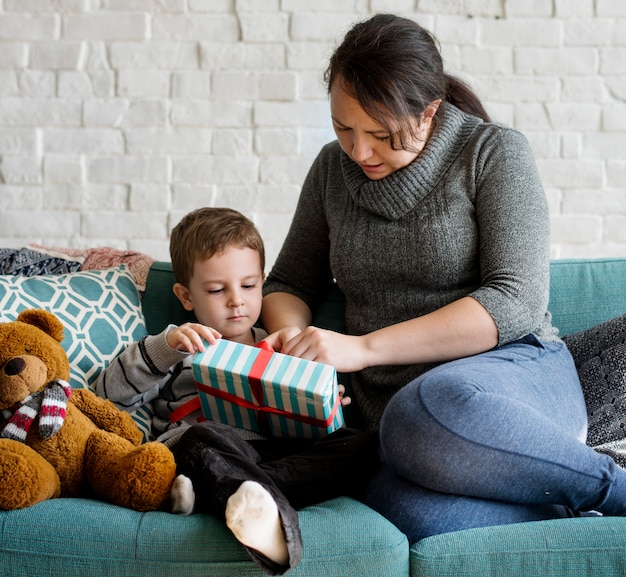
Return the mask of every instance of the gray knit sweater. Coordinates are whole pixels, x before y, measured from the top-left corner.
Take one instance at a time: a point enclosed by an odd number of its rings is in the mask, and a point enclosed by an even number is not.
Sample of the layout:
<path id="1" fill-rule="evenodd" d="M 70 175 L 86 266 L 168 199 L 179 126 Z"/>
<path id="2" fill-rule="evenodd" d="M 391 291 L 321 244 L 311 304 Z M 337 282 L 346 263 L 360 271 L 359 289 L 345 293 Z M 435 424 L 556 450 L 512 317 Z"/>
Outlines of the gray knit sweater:
<path id="1" fill-rule="evenodd" d="M 296 295 L 313 307 L 331 279 L 335 278 L 346 297 L 346 321 L 348 334 L 360 335 L 426 314 L 469 294 L 481 303 L 492 316 L 499 330 L 499 345 L 532 333 L 545 340 L 557 340 L 547 308 L 549 285 L 549 215 L 545 196 L 527 140 L 521 133 L 499 125 L 487 123 L 448 104 L 438 115 L 438 123 L 424 150 L 412 164 L 378 181 L 370 180 L 334 141 L 324 147 L 316 159 L 306 179 L 290 230 L 266 284 L 265 293 L 281 291 Z M 362 370 L 354 379 L 354 395 L 371 429 L 376 429 L 386 403 L 397 390 L 433 365 L 378 366 Z"/>

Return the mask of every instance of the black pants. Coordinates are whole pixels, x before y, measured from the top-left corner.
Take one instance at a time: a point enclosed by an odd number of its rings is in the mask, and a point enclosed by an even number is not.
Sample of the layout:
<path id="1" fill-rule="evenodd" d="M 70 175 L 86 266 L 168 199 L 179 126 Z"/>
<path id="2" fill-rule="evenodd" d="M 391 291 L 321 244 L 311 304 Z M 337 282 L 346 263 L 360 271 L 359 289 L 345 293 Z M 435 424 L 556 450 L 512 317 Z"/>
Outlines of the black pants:
<path id="1" fill-rule="evenodd" d="M 358 497 L 378 465 L 377 444 L 373 436 L 354 429 L 343 428 L 318 440 L 286 439 L 279 438 L 243 441 L 231 427 L 210 420 L 191 427 L 173 448 L 178 474 L 183 474 L 191 479 L 196 495 L 196 511 L 218 514 L 223 518 L 228 498 L 235 493 L 244 481 L 256 481 L 272 495 L 277 505 L 289 554 L 289 566 L 279 565 L 254 549 L 246 548 L 257 565 L 270 575 L 280 575 L 297 565 L 302 555 L 302 542 L 296 509 L 342 495 Z"/>

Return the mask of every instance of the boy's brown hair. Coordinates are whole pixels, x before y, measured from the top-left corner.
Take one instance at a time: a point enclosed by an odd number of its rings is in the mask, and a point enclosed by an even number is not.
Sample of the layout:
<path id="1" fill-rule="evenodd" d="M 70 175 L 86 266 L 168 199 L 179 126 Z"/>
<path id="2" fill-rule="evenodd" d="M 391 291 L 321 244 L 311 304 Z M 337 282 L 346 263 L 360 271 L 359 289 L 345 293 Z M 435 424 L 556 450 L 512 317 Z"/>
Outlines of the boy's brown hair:
<path id="1" fill-rule="evenodd" d="M 176 281 L 187 287 L 192 276 L 196 261 L 207 259 L 231 246 L 242 248 L 249 248 L 258 252 L 260 257 L 262 272 L 265 267 L 265 251 L 262 237 L 253 222 L 238 211 L 229 208 L 203 207 L 189 213 L 173 228 L 170 238 L 170 256 Z"/>

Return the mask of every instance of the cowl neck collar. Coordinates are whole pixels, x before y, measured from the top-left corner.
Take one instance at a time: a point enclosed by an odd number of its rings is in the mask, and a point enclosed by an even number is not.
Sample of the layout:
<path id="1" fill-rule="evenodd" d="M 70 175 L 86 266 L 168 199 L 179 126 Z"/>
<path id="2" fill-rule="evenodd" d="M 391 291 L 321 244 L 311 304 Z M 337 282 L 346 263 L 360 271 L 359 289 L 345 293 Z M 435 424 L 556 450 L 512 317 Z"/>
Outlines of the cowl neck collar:
<path id="1" fill-rule="evenodd" d="M 435 129 L 423 150 L 411 164 L 380 180 L 370 180 L 364 173 L 361 168 L 342 151 L 341 156 L 341 167 L 345 183 L 355 203 L 362 208 L 390 220 L 398 220 L 412 210 L 431 192 L 468 141 L 476 126 L 484 121 L 476 117 L 464 113 L 450 103 L 446 103 Z"/>

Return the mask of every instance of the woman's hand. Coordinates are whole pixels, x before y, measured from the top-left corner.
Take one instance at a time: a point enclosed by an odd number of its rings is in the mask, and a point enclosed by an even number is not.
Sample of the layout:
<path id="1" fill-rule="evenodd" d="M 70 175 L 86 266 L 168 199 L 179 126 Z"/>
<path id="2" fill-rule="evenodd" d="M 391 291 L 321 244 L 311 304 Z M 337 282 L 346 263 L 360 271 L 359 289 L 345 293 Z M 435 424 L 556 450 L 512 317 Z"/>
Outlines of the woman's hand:
<path id="1" fill-rule="evenodd" d="M 207 340 L 210 344 L 214 344 L 222 336 L 217 330 L 198 323 L 185 323 L 169 331 L 166 336 L 167 343 L 172 348 L 180 351 L 184 351 L 192 354 L 198 352 L 202 352 L 205 350 L 203 340 Z"/>
<path id="2" fill-rule="evenodd" d="M 361 337 L 350 336 L 312 326 L 310 326 L 287 339 L 282 342 L 282 353 L 333 366 L 340 372 L 355 372 L 369 366 L 367 352 L 364 341 Z"/>
<path id="3" fill-rule="evenodd" d="M 267 336 L 264 340 L 271 346 L 274 351 L 286 354 L 283 350 L 287 342 L 301 332 L 300 328 L 296 326 L 285 327 Z"/>
<path id="4" fill-rule="evenodd" d="M 332 339 L 332 335 L 345 336 L 334 332 L 316 328 L 317 327 L 308 327 L 302 332 L 299 327 L 287 327 L 270 335 L 265 339 L 272 347 L 276 351 L 305 359 L 314 361 L 334 366 L 337 370 L 343 371 L 348 369 L 339 369 L 335 363 L 337 360 L 333 354 L 332 358 L 327 355 L 323 356 L 314 354 L 316 340 L 323 350 L 325 346 L 325 337 Z M 351 398 L 345 395 L 345 386 L 339 383 L 338 388 L 339 398 L 342 406 L 347 406 L 351 404 Z M 309 356 L 296 354 L 294 346 L 296 343 L 299 349 L 308 351 Z M 307 345 L 309 340 L 312 341 Z M 314 355 L 313 359 L 310 355 Z M 287 350 L 291 352 L 284 352 Z"/>

